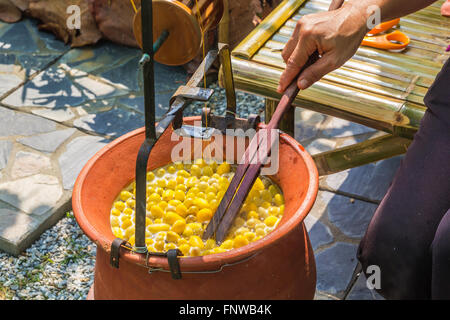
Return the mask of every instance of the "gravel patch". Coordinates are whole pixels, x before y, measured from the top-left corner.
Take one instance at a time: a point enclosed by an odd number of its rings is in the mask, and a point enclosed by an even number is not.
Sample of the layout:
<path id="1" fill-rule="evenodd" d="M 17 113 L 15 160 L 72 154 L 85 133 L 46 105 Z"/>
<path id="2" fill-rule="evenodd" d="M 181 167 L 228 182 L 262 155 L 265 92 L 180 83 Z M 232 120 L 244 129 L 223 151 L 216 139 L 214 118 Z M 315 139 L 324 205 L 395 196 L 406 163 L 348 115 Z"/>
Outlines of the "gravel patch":
<path id="1" fill-rule="evenodd" d="M 68 213 L 66 217 L 62 219 L 54 226 L 42 234 L 38 240 L 18 257 L 0 252 L 0 299 L 27 300 L 60 300 L 85 299 L 93 282 L 96 246 L 85 236 L 74 218 L 72 213 Z"/>
<path id="2" fill-rule="evenodd" d="M 236 91 L 237 109 L 237 116 L 243 118 L 247 118 L 251 114 L 259 114 L 262 120 L 264 119 L 265 99 L 262 97 L 240 91 Z M 225 89 L 218 86 L 217 81 L 208 86 L 216 91 L 215 92 L 207 103 L 207 107 L 209 107 L 215 115 L 225 115 L 226 105 L 226 98 Z M 187 106 L 184 112 L 184 116 L 201 115 L 202 109 L 206 104 L 203 102 L 194 102 Z"/>

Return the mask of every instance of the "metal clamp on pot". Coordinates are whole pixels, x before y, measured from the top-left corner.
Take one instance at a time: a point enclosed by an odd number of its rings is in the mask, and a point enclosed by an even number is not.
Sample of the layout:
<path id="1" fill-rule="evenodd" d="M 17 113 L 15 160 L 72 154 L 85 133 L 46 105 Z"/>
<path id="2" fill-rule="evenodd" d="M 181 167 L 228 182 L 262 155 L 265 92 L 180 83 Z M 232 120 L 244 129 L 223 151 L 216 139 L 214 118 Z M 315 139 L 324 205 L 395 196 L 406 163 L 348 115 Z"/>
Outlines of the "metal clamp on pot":
<path id="1" fill-rule="evenodd" d="M 171 249 L 166 252 L 147 252 L 146 261 L 146 266 L 148 269 L 150 274 L 151 273 L 155 271 L 160 271 L 160 269 L 156 269 L 148 265 L 149 256 L 151 255 L 167 257 L 171 275 L 173 279 L 178 280 L 182 278 L 182 276 L 180 268 L 178 256 L 183 256 L 182 252 L 178 249 Z"/>
<path id="2" fill-rule="evenodd" d="M 115 238 L 111 245 L 110 262 L 111 266 L 115 268 L 119 268 L 119 264 L 120 250 L 121 246 L 125 246 L 127 243 L 127 241 L 120 238 Z M 129 247 L 130 249 L 132 248 L 130 247 Z"/>

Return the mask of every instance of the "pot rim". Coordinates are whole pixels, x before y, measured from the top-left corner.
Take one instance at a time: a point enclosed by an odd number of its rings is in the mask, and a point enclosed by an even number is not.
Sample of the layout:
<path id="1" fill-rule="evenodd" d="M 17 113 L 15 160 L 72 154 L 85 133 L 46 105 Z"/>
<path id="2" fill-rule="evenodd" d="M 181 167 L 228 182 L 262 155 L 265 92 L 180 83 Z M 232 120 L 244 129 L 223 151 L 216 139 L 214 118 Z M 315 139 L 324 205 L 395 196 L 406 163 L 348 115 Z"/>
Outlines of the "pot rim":
<path id="1" fill-rule="evenodd" d="M 291 218 L 287 220 L 261 239 L 239 248 L 220 253 L 196 257 L 183 257 L 179 260 L 181 271 L 204 270 L 216 269 L 219 267 L 245 260 L 251 256 L 256 255 L 259 251 L 268 246 L 273 244 L 290 232 L 303 221 L 311 209 L 317 196 L 319 183 L 318 178 L 318 172 L 315 164 L 312 158 L 306 150 L 293 138 L 287 134 L 281 132 L 280 139 L 290 145 L 303 159 L 309 173 L 309 183 L 304 200 Z M 118 145 L 135 136 L 142 134 L 146 128 L 144 127 L 132 131 L 122 136 L 111 142 L 98 151 L 85 165 L 77 177 L 72 194 L 72 206 L 76 220 L 79 225 L 86 235 L 99 247 L 109 253 L 112 241 L 102 234 L 92 225 L 88 221 L 87 216 L 82 207 L 81 193 L 85 180 L 96 161 Z M 121 258 L 129 262 L 134 263 L 153 268 L 162 268 L 165 270 L 170 270 L 167 258 L 159 256 L 149 256 L 137 253 L 122 247 L 120 253 Z M 200 119 L 200 116 L 184 117 L 187 122 Z"/>

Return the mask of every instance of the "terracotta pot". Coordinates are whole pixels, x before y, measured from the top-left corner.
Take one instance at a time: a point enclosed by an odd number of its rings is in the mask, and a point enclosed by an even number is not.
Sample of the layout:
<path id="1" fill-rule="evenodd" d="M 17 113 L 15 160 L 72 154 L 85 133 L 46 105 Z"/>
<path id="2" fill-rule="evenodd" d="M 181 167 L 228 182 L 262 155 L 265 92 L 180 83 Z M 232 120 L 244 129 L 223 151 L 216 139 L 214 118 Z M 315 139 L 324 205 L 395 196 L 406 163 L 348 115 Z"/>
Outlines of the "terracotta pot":
<path id="1" fill-rule="evenodd" d="M 314 203 L 318 190 L 318 173 L 312 158 L 296 140 L 282 133 L 280 140 L 279 172 L 271 178 L 282 188 L 285 199 L 285 213 L 277 228 L 265 237 L 244 247 L 213 255 L 180 258 L 182 280 L 173 280 L 169 272 L 157 271 L 150 274 L 147 266 L 169 270 L 167 258 L 151 256 L 146 262 L 146 256 L 121 248 L 119 269 L 112 268 L 109 263 L 111 242 L 115 239 L 110 226 L 110 208 L 117 194 L 134 179 L 135 165 L 138 150 L 144 138 L 144 127 L 122 136 L 101 149 L 85 166 L 79 175 L 73 191 L 73 210 L 78 223 L 89 238 L 97 244 L 97 256 L 93 289 L 89 297 L 97 299 L 313 299 L 315 290 L 316 276 L 314 256 L 303 221 Z M 173 130 L 169 129 L 161 137 L 151 153 L 148 169 L 155 169 L 171 162 L 171 151 L 178 142 L 170 139 Z M 191 123 L 195 120 L 199 121 L 200 117 L 185 118 L 185 123 Z"/>

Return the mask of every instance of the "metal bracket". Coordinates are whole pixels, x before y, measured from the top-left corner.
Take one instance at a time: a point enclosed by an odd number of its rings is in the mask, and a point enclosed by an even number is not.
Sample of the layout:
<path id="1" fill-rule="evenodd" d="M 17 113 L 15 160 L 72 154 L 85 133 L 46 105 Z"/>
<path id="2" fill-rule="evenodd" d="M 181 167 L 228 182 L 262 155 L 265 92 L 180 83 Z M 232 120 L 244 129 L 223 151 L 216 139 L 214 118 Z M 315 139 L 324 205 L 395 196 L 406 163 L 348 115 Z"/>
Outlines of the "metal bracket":
<path id="1" fill-rule="evenodd" d="M 236 107 L 236 98 L 232 68 L 231 59 L 231 53 L 228 44 L 220 43 L 218 44 L 219 52 L 219 56 L 221 65 L 221 69 L 222 81 L 225 88 L 226 93 L 227 105 L 227 115 L 231 115 L 230 120 L 235 117 L 237 108 Z"/>
<path id="2" fill-rule="evenodd" d="M 205 126 L 207 125 L 218 130 L 223 134 L 234 135 L 239 135 L 239 132 L 236 132 L 237 128 L 243 130 L 244 132 L 250 129 L 257 130 L 257 125 L 260 121 L 260 116 L 253 114 L 249 115 L 248 119 L 236 118 L 233 116 L 229 116 L 228 114 L 224 116 L 219 116 L 211 114 L 210 108 L 204 108 L 202 115 L 202 125 Z M 226 130 L 228 129 L 232 129 L 232 132 Z M 229 120 L 232 119 L 232 121 Z"/>
<path id="3" fill-rule="evenodd" d="M 217 135 L 242 136 L 250 129 L 257 130 L 257 125 L 260 121 L 259 115 L 250 115 L 248 119 L 234 118 L 230 123 L 228 116 L 219 116 L 211 114 L 210 109 L 205 107 L 202 116 L 202 126 L 184 125 L 179 126 L 173 129 L 178 129 L 177 134 L 181 136 L 207 140 L 211 138 L 212 136 Z"/>
<path id="4" fill-rule="evenodd" d="M 115 238 L 117 239 L 114 239 L 111 245 L 110 261 L 110 265 L 114 268 L 119 268 L 120 251 L 120 247 L 126 243 L 127 243 L 127 241 L 120 238 Z"/>
<path id="5" fill-rule="evenodd" d="M 172 249 L 168 250 L 167 255 L 169 267 L 171 271 L 172 278 L 176 280 L 181 279 L 182 277 L 179 264 L 178 255 L 183 254 L 177 249 Z"/>
<path id="6" fill-rule="evenodd" d="M 201 126 L 187 125 L 182 125 L 181 127 L 177 128 L 177 129 L 176 133 L 180 136 L 200 139 L 207 140 L 209 139 L 216 134 L 220 133 L 221 132 L 212 127 Z"/>
<path id="7" fill-rule="evenodd" d="M 250 115 L 248 119 L 241 119 L 236 117 L 236 96 L 232 71 L 230 47 L 227 44 L 219 43 L 219 56 L 221 64 L 221 85 L 225 87 L 227 103 L 226 113 L 225 116 L 212 115 L 210 108 L 204 108 L 202 114 L 202 127 L 197 127 L 185 125 L 180 125 L 176 128 L 181 128 L 180 135 L 203 139 L 209 139 L 216 133 L 232 135 L 240 135 L 240 129 L 245 132 L 250 129 L 256 130 L 257 125 L 260 121 L 259 115 Z M 226 129 L 234 129 L 231 131 Z"/>
<path id="8" fill-rule="evenodd" d="M 185 98 L 191 100 L 204 101 L 208 101 L 214 92 L 214 90 L 209 88 L 191 87 L 192 86 L 181 85 L 172 96 L 170 100 L 170 105 L 172 105 L 175 100 L 180 97 Z"/>
<path id="9" fill-rule="evenodd" d="M 151 58 L 150 57 L 147 53 L 144 53 L 139 61 L 140 68 L 141 67 L 142 67 L 147 63 L 149 62 Z"/>
<path id="10" fill-rule="evenodd" d="M 257 125 L 260 121 L 260 116 L 251 114 L 248 119 L 240 119 L 236 117 L 236 97 L 232 70 L 230 49 L 227 44 L 219 43 L 219 56 L 221 64 L 224 85 L 226 93 L 227 105 L 225 116 L 212 115 L 210 108 L 204 108 L 202 114 L 202 127 L 182 124 L 182 115 L 178 113 L 172 127 L 176 130 L 179 129 L 177 133 L 181 136 L 196 138 L 205 140 L 210 139 L 213 135 L 218 133 L 232 135 L 240 135 L 242 131 L 246 131 L 250 129 L 256 130 Z M 191 99 L 203 101 L 207 101 L 213 92 L 211 89 L 194 88 L 187 86 L 181 86 L 174 95 L 171 100 L 172 103 L 177 97 L 181 97 Z M 211 92 L 206 92 L 206 90 L 211 90 Z"/>
<path id="11" fill-rule="evenodd" d="M 150 255 L 156 256 L 167 257 L 170 271 L 171 274 L 173 279 L 178 280 L 182 278 L 181 269 L 180 269 L 178 256 L 183 256 L 183 253 L 178 249 L 171 249 L 166 252 L 147 252 L 146 263 L 146 265 L 149 271 L 147 272 L 152 273 L 158 271 L 166 271 L 162 268 L 154 268 L 148 265 L 148 260 Z"/>

